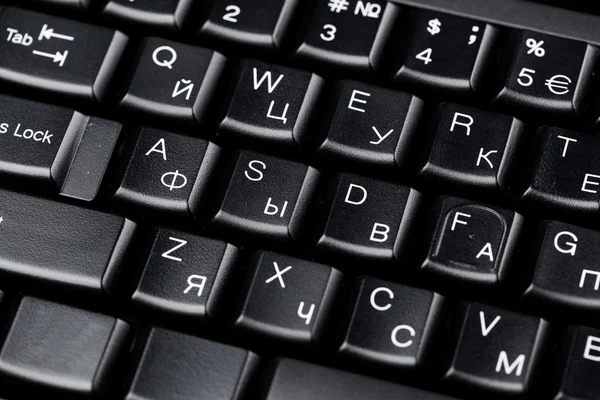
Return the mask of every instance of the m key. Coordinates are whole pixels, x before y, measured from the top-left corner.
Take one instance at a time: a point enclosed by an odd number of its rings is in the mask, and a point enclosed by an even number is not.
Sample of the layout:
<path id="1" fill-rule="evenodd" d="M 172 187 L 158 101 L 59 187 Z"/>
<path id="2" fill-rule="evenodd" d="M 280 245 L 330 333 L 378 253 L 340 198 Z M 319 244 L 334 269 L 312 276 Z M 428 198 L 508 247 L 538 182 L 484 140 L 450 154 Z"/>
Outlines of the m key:
<path id="1" fill-rule="evenodd" d="M 75 105 L 97 105 L 106 99 L 112 75 L 128 41 L 127 37 L 121 33 L 104 27 L 77 22 L 11 7 L 6 7 L 0 13 L 0 34 L 4 36 L 0 41 L 0 82 L 21 92 L 38 91 L 46 98 Z"/>

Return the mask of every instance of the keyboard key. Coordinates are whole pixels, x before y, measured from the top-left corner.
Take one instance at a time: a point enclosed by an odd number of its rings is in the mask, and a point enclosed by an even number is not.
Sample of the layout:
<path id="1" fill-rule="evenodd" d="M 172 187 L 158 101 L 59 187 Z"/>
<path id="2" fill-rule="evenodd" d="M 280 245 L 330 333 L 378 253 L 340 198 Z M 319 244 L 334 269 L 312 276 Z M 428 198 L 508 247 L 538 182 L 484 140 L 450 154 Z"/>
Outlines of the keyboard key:
<path id="1" fill-rule="evenodd" d="M 430 244 L 427 256 L 421 267 L 423 273 L 439 278 L 445 288 L 450 278 L 460 285 L 479 285 L 478 287 L 486 290 L 497 285 L 509 267 L 511 259 L 515 254 L 517 238 L 523 226 L 523 217 L 519 214 L 508 210 L 470 202 L 459 198 L 446 197 L 439 200 L 430 214 L 436 218 L 430 240 L 425 241 Z"/>
<path id="2" fill-rule="evenodd" d="M 538 132 L 537 148 L 533 150 L 537 156 L 530 181 L 522 197 L 523 201 L 530 204 L 531 208 L 542 209 L 562 209 L 581 214 L 593 215 L 600 211 L 598 197 L 600 181 L 600 160 L 597 156 L 600 151 L 600 141 L 596 135 L 583 134 L 554 127 L 542 127 Z"/>
<path id="3" fill-rule="evenodd" d="M 225 58 L 221 54 L 211 50 L 152 37 L 142 40 L 140 55 L 137 59 L 137 68 L 125 85 L 119 105 L 120 111 L 124 116 L 137 115 L 138 117 L 164 123 L 166 122 L 189 126 L 204 122 L 209 110 L 209 103 L 212 103 L 219 80 L 225 64 Z"/>
<path id="4" fill-rule="evenodd" d="M 122 125 L 116 122 L 95 117 L 83 117 L 83 128 L 79 134 L 71 163 L 65 177 L 60 191 L 60 195 L 86 201 L 92 201 L 97 198 L 106 173 L 122 129 Z"/>
<path id="5" fill-rule="evenodd" d="M 128 351 L 130 338 L 130 326 L 122 320 L 26 296 L 21 301 L 0 353 L 0 374 L 3 378 L 3 388 L 9 387 L 19 390 L 18 394 L 36 399 L 42 389 L 46 396 L 56 398 L 74 398 L 70 396 L 101 396 L 116 382 L 113 376 L 118 370 L 121 355 L 125 355 Z"/>
<path id="6" fill-rule="evenodd" d="M 498 29 L 481 22 L 430 11 L 419 11 L 411 13 L 408 32 L 412 35 L 412 39 L 408 45 L 403 57 L 401 64 L 394 76 L 394 81 L 407 85 L 438 91 L 443 90 L 455 96 L 468 96 L 484 91 L 486 87 L 488 67 L 493 60 L 494 47 L 498 33 Z"/>
<path id="7" fill-rule="evenodd" d="M 130 27 L 132 23 L 138 25 L 144 29 L 157 29 L 172 32 L 181 32 L 184 28 L 189 17 L 191 17 L 191 11 L 194 0 L 155 0 L 150 2 L 146 1 L 116 0 L 108 0 L 102 11 L 102 16 L 109 21 L 115 21 L 123 25 Z"/>
<path id="8" fill-rule="evenodd" d="M 244 286 L 247 290 L 242 295 L 236 316 L 235 326 L 240 336 L 248 340 L 249 345 L 263 340 L 271 346 L 277 343 L 313 346 L 321 343 L 326 332 L 324 324 L 332 317 L 334 299 L 341 285 L 342 276 L 339 271 L 326 266 L 270 252 L 256 252 L 249 262 L 250 269 Z"/>
<path id="9" fill-rule="evenodd" d="M 335 108 L 331 110 L 331 121 L 326 129 L 323 141 L 319 148 L 321 155 L 354 164 L 356 168 L 372 167 L 379 170 L 383 168 L 391 170 L 405 166 L 408 152 L 413 150 L 408 145 L 416 132 L 416 121 L 421 120 L 424 104 L 420 99 L 407 93 L 395 91 L 353 81 L 342 81 L 337 85 L 334 96 Z"/>
<path id="10" fill-rule="evenodd" d="M 310 364 L 305 362 L 287 359 L 281 359 L 275 364 L 271 381 L 267 393 L 266 400 L 329 400 L 333 399 L 356 400 L 370 399 L 385 400 L 458 400 L 446 396 L 364 376 Z"/>
<path id="11" fill-rule="evenodd" d="M 596 48 L 574 41 L 527 31 L 516 31 L 511 34 L 508 48 L 506 52 L 511 58 L 504 82 L 496 97 L 496 101 L 500 104 L 508 106 L 518 112 L 527 109 L 541 112 L 558 117 L 573 117 L 586 114 L 589 110 L 589 97 L 593 89 L 592 81 L 600 53 Z"/>
<path id="12" fill-rule="evenodd" d="M 554 311 L 560 306 L 567 307 L 580 313 L 584 311 L 597 312 L 600 308 L 600 300 L 597 293 L 600 288 L 600 270 L 597 266 L 597 262 L 600 258 L 600 250 L 597 245 L 600 241 L 600 232 L 550 220 L 540 227 L 538 238 L 538 245 L 534 247 L 537 258 L 532 279 L 526 292 L 526 296 L 537 303 L 550 305 Z"/>
<path id="13" fill-rule="evenodd" d="M 217 48 L 234 48 L 248 53 L 281 51 L 289 39 L 290 30 L 294 16 L 298 11 L 301 1 L 295 0 L 263 0 L 259 3 L 253 0 L 214 0 L 206 19 L 197 32 L 197 36 L 203 41 L 208 43 Z"/>
<path id="14" fill-rule="evenodd" d="M 149 128 L 142 128 L 138 136 L 133 153 L 114 196 L 116 201 L 134 208 L 139 207 L 178 217 L 192 217 L 197 211 L 205 192 L 208 183 L 213 175 L 220 150 L 217 146 L 200 139 Z"/>
<path id="15" fill-rule="evenodd" d="M 219 127 L 218 136 L 235 139 L 239 143 L 254 141 L 261 141 L 270 142 L 277 145 L 297 148 L 304 145 L 308 134 L 309 123 L 316 109 L 317 102 L 324 85 L 323 79 L 313 73 L 263 63 L 256 61 L 243 61 L 239 70 L 239 76 L 229 108 Z"/>
<path id="16" fill-rule="evenodd" d="M 596 378 L 600 372 L 600 330 L 584 327 L 571 327 L 564 341 L 563 359 L 560 362 L 562 379 L 560 381 L 556 396 L 552 399 L 559 400 L 594 400 L 600 398 L 600 381 Z"/>
<path id="17" fill-rule="evenodd" d="M 68 154 L 83 116 L 68 109 L 8 96 L 0 96 L 2 107 L 0 111 L 0 174 L 6 179 L 11 179 L 15 181 L 25 181 L 56 190 L 62 182 L 64 170 L 68 168 Z"/>
<path id="18" fill-rule="evenodd" d="M 390 34 L 390 27 L 395 21 L 399 12 L 399 8 L 380 0 L 365 2 L 360 2 L 318 0 L 315 11 L 309 24 L 303 41 L 296 51 L 295 58 L 299 61 L 321 66 L 334 71 L 339 68 L 366 74 L 373 74 L 381 69 L 384 62 L 383 51 L 386 47 Z"/>
<path id="19" fill-rule="evenodd" d="M 395 249 L 399 250 L 413 223 L 414 211 L 419 203 L 420 194 L 407 187 L 350 174 L 338 174 L 331 180 L 326 200 L 322 208 L 322 225 L 319 230 L 319 237 L 316 248 L 327 259 L 338 260 L 344 256 L 348 259 L 359 259 L 383 262 L 392 260 Z"/>
<path id="20" fill-rule="evenodd" d="M 5 39 L 0 41 L 0 81 L 20 94 L 35 91 L 54 102 L 58 100 L 80 107 L 84 105 L 97 105 L 106 99 L 113 73 L 129 39 L 123 33 L 106 28 L 10 7 L 5 7 L 0 16 L 0 32 L 4 32 Z"/>
<path id="21" fill-rule="evenodd" d="M 168 399 L 173 400 L 203 399 L 218 400 L 239 400 L 246 397 L 248 386 L 255 374 L 259 360 L 255 354 L 242 349 L 163 329 L 153 328 L 143 346 L 138 367 L 126 400 L 135 400 L 139 399 L 156 400 Z"/>
<path id="22" fill-rule="evenodd" d="M 81 11 L 86 10 L 93 4 L 97 3 L 97 0 L 25 0 L 25 2 L 37 5 L 49 7 L 60 7 L 71 8 L 75 10 Z"/>
<path id="23" fill-rule="evenodd" d="M 548 333 L 548 323 L 541 319 L 523 315 L 489 306 L 475 303 L 463 305 L 460 317 L 456 325 L 460 330 L 455 352 L 445 378 L 448 384 L 467 387 L 485 392 L 500 393 L 510 395 L 521 395 L 528 391 L 533 373 L 539 363 L 541 352 L 546 350 L 545 343 Z"/>
<path id="24" fill-rule="evenodd" d="M 43 286 L 51 286 L 55 294 L 60 294 L 61 287 L 71 297 L 76 294 L 95 296 L 115 293 L 118 284 L 116 280 L 128 245 L 134 232 L 134 223 L 123 218 L 95 211 L 6 191 L 0 191 L 0 225 L 2 232 L 2 239 L 0 243 L 0 273 L 6 282 L 17 280 L 21 283 L 41 290 Z"/>
<path id="25" fill-rule="evenodd" d="M 513 157 L 514 150 L 520 142 L 524 129 L 524 123 L 509 116 L 451 103 L 441 105 L 438 111 L 439 121 L 433 132 L 431 151 L 424 158 L 419 176 L 430 184 L 447 184 L 481 193 L 485 192 L 497 193 L 501 190 L 508 191 L 509 181 L 509 171 L 514 162 Z"/>
<path id="26" fill-rule="evenodd" d="M 229 180 L 224 177 L 220 195 L 220 206 L 212 221 L 213 227 L 226 235 L 239 234 L 250 240 L 268 240 L 282 242 L 297 241 L 305 221 L 308 205 L 316 191 L 319 174 L 315 169 L 302 164 L 249 151 L 235 152 L 230 164 L 231 176 Z"/>
<path id="27" fill-rule="evenodd" d="M 377 368 L 382 373 L 404 369 L 423 368 L 431 353 L 431 343 L 433 335 L 441 328 L 444 299 L 438 294 L 419 289 L 371 278 L 361 278 L 347 298 L 354 303 L 344 339 L 338 351 L 343 359 L 355 362 L 357 366 L 368 368 Z"/>
<path id="28" fill-rule="evenodd" d="M 223 242 L 172 230 L 160 229 L 157 233 L 137 287 L 131 297 L 131 303 L 139 309 L 146 310 L 148 316 L 153 317 L 157 314 L 171 318 L 176 317 L 189 318 L 197 322 L 220 317 L 224 300 L 224 289 L 232 278 L 233 268 L 238 255 L 236 248 Z"/>

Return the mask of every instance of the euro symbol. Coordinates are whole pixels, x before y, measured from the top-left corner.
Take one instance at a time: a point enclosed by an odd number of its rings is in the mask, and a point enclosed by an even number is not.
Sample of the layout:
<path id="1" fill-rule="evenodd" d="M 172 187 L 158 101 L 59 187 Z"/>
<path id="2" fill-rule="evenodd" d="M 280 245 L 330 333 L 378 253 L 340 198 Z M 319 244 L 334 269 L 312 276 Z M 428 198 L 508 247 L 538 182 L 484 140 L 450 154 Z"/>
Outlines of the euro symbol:
<path id="1" fill-rule="evenodd" d="M 557 95 L 563 95 L 569 93 L 569 84 L 572 82 L 570 78 L 564 75 L 556 75 L 546 80 L 545 84 L 551 92 Z"/>
<path id="2" fill-rule="evenodd" d="M 152 55 L 154 63 L 160 67 L 165 67 L 171 69 L 173 65 L 177 59 L 177 53 L 172 47 L 168 46 L 161 46 L 156 48 Z M 159 55 L 164 52 L 169 53 L 171 59 L 159 59 Z"/>
<path id="3" fill-rule="evenodd" d="M 172 191 L 175 189 L 181 189 L 187 185 L 187 179 L 182 173 L 181 175 L 177 169 L 176 171 L 172 172 L 168 172 L 162 175 L 161 179 L 161 183 Z M 172 177 L 168 182 L 167 178 Z"/>

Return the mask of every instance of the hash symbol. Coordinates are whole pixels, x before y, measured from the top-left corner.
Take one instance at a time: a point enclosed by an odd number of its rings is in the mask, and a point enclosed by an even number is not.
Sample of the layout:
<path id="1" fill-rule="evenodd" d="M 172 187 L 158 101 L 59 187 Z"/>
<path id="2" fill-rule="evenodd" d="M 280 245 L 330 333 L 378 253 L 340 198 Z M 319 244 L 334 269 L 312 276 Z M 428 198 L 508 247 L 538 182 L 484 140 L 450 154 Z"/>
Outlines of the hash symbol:
<path id="1" fill-rule="evenodd" d="M 339 13 L 348 9 L 348 6 L 351 4 L 346 0 L 330 0 L 328 4 L 328 8 L 329 7 L 331 12 Z"/>

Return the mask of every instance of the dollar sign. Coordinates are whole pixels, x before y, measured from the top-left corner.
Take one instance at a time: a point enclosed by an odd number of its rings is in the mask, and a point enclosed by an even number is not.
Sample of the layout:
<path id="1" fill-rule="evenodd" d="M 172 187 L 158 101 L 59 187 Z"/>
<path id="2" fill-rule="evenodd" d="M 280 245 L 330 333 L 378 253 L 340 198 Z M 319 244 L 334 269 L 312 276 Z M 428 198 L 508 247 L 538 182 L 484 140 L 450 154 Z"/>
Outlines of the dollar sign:
<path id="1" fill-rule="evenodd" d="M 428 23 L 429 27 L 427 28 L 428 32 L 432 35 L 435 35 L 441 32 L 441 27 L 442 23 L 436 18 L 437 19 L 430 20 Z"/>
<path id="2" fill-rule="evenodd" d="M 162 175 L 161 179 L 161 183 L 172 191 L 175 189 L 181 189 L 187 185 L 187 178 L 177 170 L 173 172 L 168 172 Z M 172 177 L 170 181 L 166 179 Z M 181 182 L 178 181 L 181 179 Z"/>

